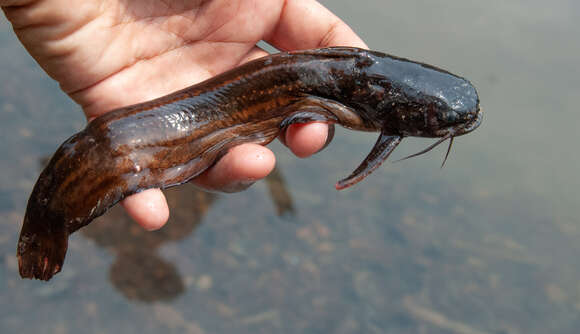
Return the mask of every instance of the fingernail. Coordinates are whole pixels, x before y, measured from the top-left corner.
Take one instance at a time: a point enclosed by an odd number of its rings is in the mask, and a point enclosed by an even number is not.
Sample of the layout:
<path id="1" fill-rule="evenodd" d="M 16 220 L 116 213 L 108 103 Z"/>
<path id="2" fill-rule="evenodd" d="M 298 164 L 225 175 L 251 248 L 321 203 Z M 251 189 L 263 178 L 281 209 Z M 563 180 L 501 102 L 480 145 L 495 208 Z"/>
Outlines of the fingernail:
<path id="1" fill-rule="evenodd" d="M 320 149 L 315 153 L 317 153 L 325 149 L 330 143 L 333 139 L 335 132 L 335 125 L 331 123 L 332 124 L 327 124 L 328 126 L 328 131 L 325 143 L 324 144 L 321 149 Z"/>

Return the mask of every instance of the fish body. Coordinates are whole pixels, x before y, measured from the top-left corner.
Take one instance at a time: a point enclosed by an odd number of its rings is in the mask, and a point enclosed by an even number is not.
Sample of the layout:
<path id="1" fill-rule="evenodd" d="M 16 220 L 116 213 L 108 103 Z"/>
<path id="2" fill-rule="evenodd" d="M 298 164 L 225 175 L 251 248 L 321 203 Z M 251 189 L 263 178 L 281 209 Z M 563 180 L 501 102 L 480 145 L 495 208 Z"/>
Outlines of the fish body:
<path id="1" fill-rule="evenodd" d="M 380 132 L 379 139 L 365 160 L 350 176 L 338 182 L 335 188 L 343 189 L 363 179 L 381 164 L 404 138 L 410 136 L 448 139 L 470 132 L 480 124 L 482 118 L 477 91 L 467 80 L 435 67 L 374 51 L 343 47 L 279 53 L 255 60 L 200 83 L 154 100 L 113 110 L 91 121 L 85 129 L 66 140 L 58 149 L 40 175 L 29 199 L 17 250 L 21 277 L 47 280 L 61 270 L 66 253 L 69 235 L 89 223 L 123 198 L 149 188 L 166 188 L 187 182 L 211 166 L 233 146 L 250 142 L 266 145 L 290 124 L 317 121 L 337 124 L 353 130 Z"/>

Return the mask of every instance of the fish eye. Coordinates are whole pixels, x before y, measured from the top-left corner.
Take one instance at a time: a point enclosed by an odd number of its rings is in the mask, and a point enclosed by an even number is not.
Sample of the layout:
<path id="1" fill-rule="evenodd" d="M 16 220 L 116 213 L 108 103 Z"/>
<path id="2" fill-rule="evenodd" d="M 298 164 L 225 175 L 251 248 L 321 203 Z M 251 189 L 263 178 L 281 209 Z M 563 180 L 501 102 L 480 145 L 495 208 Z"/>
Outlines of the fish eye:
<path id="1" fill-rule="evenodd" d="M 438 117 L 440 121 L 448 123 L 452 123 L 456 121 L 458 117 L 457 113 L 453 111 L 449 110 L 450 111 L 444 111 L 440 113 L 439 112 L 439 117 Z"/>
<path id="2" fill-rule="evenodd" d="M 451 111 L 447 113 L 447 121 L 451 122 L 455 122 L 457 118 L 457 114 L 455 112 Z"/>

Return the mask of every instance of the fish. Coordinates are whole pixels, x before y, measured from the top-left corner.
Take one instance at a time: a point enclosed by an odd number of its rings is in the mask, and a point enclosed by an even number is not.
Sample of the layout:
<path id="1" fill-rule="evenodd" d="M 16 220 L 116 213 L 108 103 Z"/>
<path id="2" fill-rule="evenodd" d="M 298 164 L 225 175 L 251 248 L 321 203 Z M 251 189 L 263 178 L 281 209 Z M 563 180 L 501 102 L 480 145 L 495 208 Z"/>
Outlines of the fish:
<path id="1" fill-rule="evenodd" d="M 29 198 L 17 247 L 19 272 L 22 277 L 48 280 L 61 270 L 66 255 L 69 235 L 88 224 L 124 198 L 149 188 L 167 188 L 185 183 L 209 168 L 232 147 L 245 143 L 268 144 L 290 125 L 315 121 L 341 125 L 350 130 L 379 132 L 379 137 L 367 157 L 350 175 L 336 183 L 336 189 L 343 189 L 358 183 L 380 166 L 406 137 L 439 138 L 434 144 L 411 157 L 424 153 L 448 139 L 450 143 L 444 162 L 447 158 L 454 138 L 471 132 L 479 126 L 483 118 L 476 89 L 468 80 L 440 68 L 375 51 L 350 47 L 331 47 L 318 49 L 276 53 L 247 63 L 197 84 L 153 100 L 113 110 L 90 121 L 85 128 L 68 139 L 58 148 L 40 175 Z"/>

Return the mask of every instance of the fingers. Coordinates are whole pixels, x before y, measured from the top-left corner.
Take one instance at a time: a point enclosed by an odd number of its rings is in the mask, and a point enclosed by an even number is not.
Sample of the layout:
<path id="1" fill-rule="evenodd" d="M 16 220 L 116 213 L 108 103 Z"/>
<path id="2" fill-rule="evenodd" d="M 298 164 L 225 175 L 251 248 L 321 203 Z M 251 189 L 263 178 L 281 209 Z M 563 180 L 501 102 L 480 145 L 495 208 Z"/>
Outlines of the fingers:
<path id="1" fill-rule="evenodd" d="M 273 170 L 275 163 L 275 155 L 267 148 L 257 144 L 243 144 L 233 148 L 213 166 L 192 181 L 196 185 L 206 190 L 224 192 L 238 192 L 244 190 L 257 181 L 265 177 Z M 316 153 L 325 147 L 332 139 L 334 131 L 333 125 L 328 125 L 324 123 L 317 122 L 308 124 L 297 124 L 290 126 L 284 134 L 282 140 L 284 144 L 288 146 L 293 153 L 299 157 L 305 158 Z"/>
<path id="2" fill-rule="evenodd" d="M 273 45 L 283 50 L 298 50 L 331 46 L 352 46 L 356 47 L 367 48 L 366 44 L 354 33 L 350 27 L 339 18 L 315 0 L 287 0 L 277 25 L 269 37 L 268 35 L 266 40 Z"/>
<path id="3" fill-rule="evenodd" d="M 275 163 L 274 154 L 268 149 L 258 144 L 244 144 L 233 148 L 211 168 L 195 179 L 193 183 L 207 190 L 226 192 L 237 192 L 245 189 L 258 180 L 265 177 L 273 170 Z M 149 189 L 128 197 L 121 202 L 123 206 L 131 217 L 146 230 L 155 230 L 161 228 L 167 221 L 169 217 L 169 209 L 165 197 L 160 189 Z"/>
<path id="4" fill-rule="evenodd" d="M 196 185 L 207 190 L 225 192 L 238 192 L 247 188 L 257 181 L 265 177 L 273 170 L 275 163 L 275 155 L 267 148 L 257 144 L 243 144 L 233 148 L 213 166 L 192 181 Z M 316 153 L 325 147 L 332 139 L 334 131 L 333 125 L 328 125 L 324 123 L 317 122 L 308 124 L 297 124 L 290 126 L 283 135 L 282 141 L 296 156 L 304 158 Z"/>
<path id="5" fill-rule="evenodd" d="M 263 146 L 256 144 L 243 144 L 233 148 L 212 167 L 191 181 L 198 186 L 208 190 L 227 192 L 237 192 L 245 189 L 251 185 L 256 181 L 265 177 L 273 170 L 275 163 L 275 156 L 270 150 Z"/>
<path id="6" fill-rule="evenodd" d="M 316 122 L 315 123 L 303 124 L 292 124 L 281 136 L 281 141 L 297 156 L 301 158 L 306 158 L 320 151 L 328 145 L 332 139 L 334 134 L 334 125 L 329 125 L 324 123 Z"/>
<path id="7" fill-rule="evenodd" d="M 144 228 L 148 230 L 155 230 L 161 228 L 167 221 L 169 217 L 169 209 L 164 195 L 160 189 L 149 189 L 128 197 L 121 202 L 121 203 L 131 217 Z"/>

